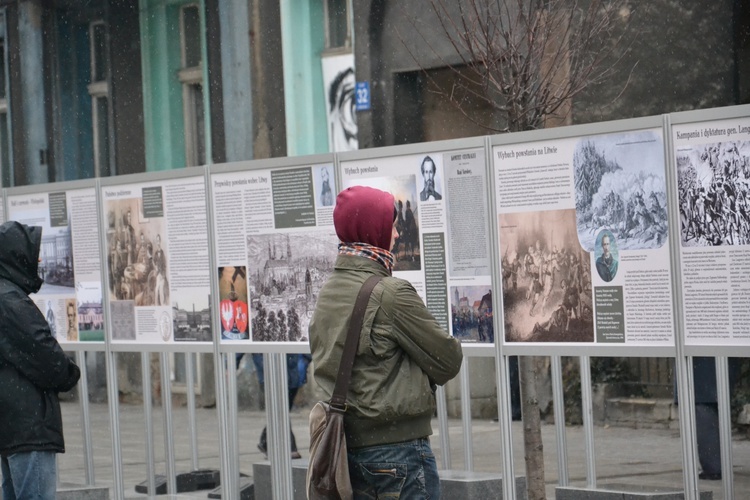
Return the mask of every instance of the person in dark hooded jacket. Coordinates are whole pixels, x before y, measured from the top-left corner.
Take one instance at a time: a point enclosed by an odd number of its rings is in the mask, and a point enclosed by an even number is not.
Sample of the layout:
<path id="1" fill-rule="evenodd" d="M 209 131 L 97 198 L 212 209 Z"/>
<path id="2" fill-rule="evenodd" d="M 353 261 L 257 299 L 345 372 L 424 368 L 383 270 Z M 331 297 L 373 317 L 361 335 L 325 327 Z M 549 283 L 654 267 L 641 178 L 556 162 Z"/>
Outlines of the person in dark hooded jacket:
<path id="1" fill-rule="evenodd" d="M 80 376 L 79 368 L 66 356 L 52 334 L 45 317 L 28 295 L 40 290 L 43 280 L 37 275 L 42 234 L 41 227 L 31 227 L 12 221 L 0 225 L 0 461 L 2 473 L 2 491 L 4 500 L 41 499 L 54 499 L 56 490 L 56 453 L 64 452 L 62 421 L 58 393 L 68 391 L 76 385 Z"/>

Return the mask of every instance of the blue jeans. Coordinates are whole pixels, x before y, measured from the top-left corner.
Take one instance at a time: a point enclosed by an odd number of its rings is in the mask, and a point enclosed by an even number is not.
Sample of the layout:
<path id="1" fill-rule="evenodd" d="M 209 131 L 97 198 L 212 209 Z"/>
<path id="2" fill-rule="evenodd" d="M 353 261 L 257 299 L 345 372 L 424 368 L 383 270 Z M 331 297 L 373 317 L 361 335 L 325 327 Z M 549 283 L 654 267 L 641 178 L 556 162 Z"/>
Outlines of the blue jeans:
<path id="1" fill-rule="evenodd" d="M 2 473 L 2 488 L 3 500 L 54 500 L 56 496 L 56 453 L 49 450 L 17 453 L 0 458 L 0 462 Z"/>
<path id="2" fill-rule="evenodd" d="M 405 442 L 354 449 L 348 451 L 348 461 L 352 485 L 355 499 L 440 499 L 440 486 L 435 457 L 431 449 L 428 439 L 423 438 Z"/>

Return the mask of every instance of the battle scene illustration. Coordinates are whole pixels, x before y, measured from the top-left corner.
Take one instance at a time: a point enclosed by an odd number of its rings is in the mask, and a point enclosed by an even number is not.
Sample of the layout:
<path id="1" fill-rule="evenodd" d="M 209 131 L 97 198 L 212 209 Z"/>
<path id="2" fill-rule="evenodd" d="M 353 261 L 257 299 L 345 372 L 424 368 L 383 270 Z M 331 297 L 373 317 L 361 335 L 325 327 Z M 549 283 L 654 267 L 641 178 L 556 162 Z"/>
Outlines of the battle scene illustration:
<path id="1" fill-rule="evenodd" d="M 379 177 L 358 179 L 354 182 L 345 183 L 345 188 L 354 185 L 362 185 L 388 192 L 393 195 L 396 212 L 396 228 L 399 234 L 390 250 L 394 256 L 394 265 L 393 272 L 421 270 L 421 257 L 418 197 L 417 192 L 415 175 L 403 175 L 405 176 Z"/>
<path id="2" fill-rule="evenodd" d="M 666 242 L 668 229 L 666 188 L 664 166 L 663 142 L 654 132 L 642 132 L 610 135 L 582 139 L 576 146 L 573 160 L 578 232 L 579 241 L 586 251 L 593 251 L 595 236 L 601 228 L 608 228 L 614 234 L 623 250 L 659 248 Z"/>
<path id="3" fill-rule="evenodd" d="M 575 210 L 567 210 L 509 214 L 501 214 L 500 227 L 502 287 L 506 342 L 594 342 L 592 297 L 590 267 L 590 253 L 584 250 L 578 242 Z"/>
<path id="4" fill-rule="evenodd" d="M 318 294 L 333 268 L 337 252 L 338 240 L 333 232 L 323 231 L 312 231 L 304 233 L 293 233 L 247 236 L 248 254 L 247 281 L 250 292 L 251 333 L 253 341 L 290 342 L 306 341 L 308 326 L 313 313 Z"/>
<path id="5" fill-rule="evenodd" d="M 683 246 L 700 246 L 743 245 L 750 244 L 750 206 L 748 199 L 750 188 L 750 141 L 729 141 L 680 149 L 676 154 L 681 238 Z"/>
<path id="6" fill-rule="evenodd" d="M 419 228 L 417 223 L 418 217 L 417 208 L 413 210 L 411 201 L 407 199 L 404 205 L 403 199 L 395 199 L 397 213 L 396 226 L 399 235 L 394 241 L 391 251 L 394 256 L 394 271 L 417 270 L 421 268 L 421 260 Z"/>
<path id="7" fill-rule="evenodd" d="M 492 292 L 490 285 L 483 286 L 454 286 L 450 287 L 452 334 L 463 342 L 494 343 Z"/>

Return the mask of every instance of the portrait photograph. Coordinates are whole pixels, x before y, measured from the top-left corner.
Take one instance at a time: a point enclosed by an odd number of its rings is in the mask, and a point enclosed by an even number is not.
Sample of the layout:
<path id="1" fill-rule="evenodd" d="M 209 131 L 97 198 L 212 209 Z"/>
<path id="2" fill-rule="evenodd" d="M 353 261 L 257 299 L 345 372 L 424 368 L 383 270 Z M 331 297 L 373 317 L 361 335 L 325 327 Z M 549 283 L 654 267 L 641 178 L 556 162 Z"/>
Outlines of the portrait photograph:
<path id="1" fill-rule="evenodd" d="M 595 258 L 595 262 L 597 273 L 602 280 L 606 282 L 610 282 L 616 277 L 619 263 L 619 257 L 618 244 L 613 234 L 610 230 L 606 229 L 599 232 L 596 239 Z"/>
<path id="2" fill-rule="evenodd" d="M 431 156 L 429 155 L 422 158 L 420 165 L 420 202 L 439 201 L 443 199 L 442 192 L 442 165 L 439 166 L 437 162 L 441 161 L 439 155 Z"/>
<path id="3" fill-rule="evenodd" d="M 324 166 L 314 168 L 314 173 L 316 207 L 333 207 L 336 195 L 335 190 L 335 183 L 333 175 L 333 166 L 324 165 Z"/>

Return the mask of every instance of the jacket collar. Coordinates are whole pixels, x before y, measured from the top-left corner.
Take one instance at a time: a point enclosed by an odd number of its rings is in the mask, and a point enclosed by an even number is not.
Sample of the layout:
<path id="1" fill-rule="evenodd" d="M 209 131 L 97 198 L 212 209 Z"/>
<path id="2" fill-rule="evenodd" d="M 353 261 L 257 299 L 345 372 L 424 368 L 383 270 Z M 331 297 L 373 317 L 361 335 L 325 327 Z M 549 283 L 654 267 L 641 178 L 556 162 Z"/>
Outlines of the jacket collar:
<path id="1" fill-rule="evenodd" d="M 338 255 L 335 263 L 334 268 L 338 270 L 347 270 L 363 272 L 379 275 L 386 277 L 390 276 L 386 268 L 382 265 L 372 260 L 365 257 L 350 255 Z"/>

